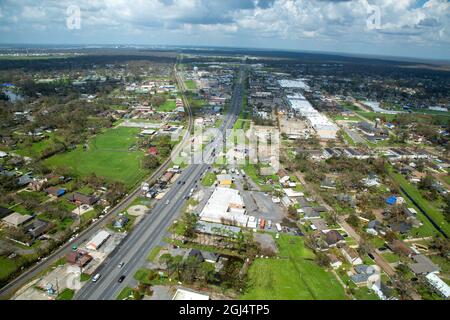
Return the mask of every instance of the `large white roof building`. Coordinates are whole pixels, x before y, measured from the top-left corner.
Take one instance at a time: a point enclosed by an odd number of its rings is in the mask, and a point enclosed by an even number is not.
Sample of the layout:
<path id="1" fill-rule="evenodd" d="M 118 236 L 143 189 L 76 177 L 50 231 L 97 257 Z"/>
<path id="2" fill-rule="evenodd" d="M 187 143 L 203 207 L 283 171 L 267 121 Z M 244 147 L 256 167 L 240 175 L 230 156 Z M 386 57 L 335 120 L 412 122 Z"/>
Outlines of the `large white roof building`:
<path id="1" fill-rule="evenodd" d="M 216 223 L 246 227 L 248 221 L 248 217 L 245 213 L 246 211 L 244 202 L 238 190 L 229 188 L 217 187 L 203 209 L 200 214 L 200 220 Z"/>
<path id="2" fill-rule="evenodd" d="M 336 124 L 335 124 L 324 115 L 317 111 L 309 102 L 303 95 L 298 93 L 299 94 L 291 95 L 287 96 L 289 103 L 294 111 L 307 118 L 313 128 L 321 139 L 335 139 L 338 131 L 339 130 Z"/>
<path id="3" fill-rule="evenodd" d="M 430 285 L 434 287 L 441 295 L 447 299 L 449 299 L 450 297 L 450 289 L 449 285 L 448 285 L 434 273 L 429 273 L 426 277 Z"/>
<path id="4" fill-rule="evenodd" d="M 278 81 L 279 85 L 283 88 L 296 88 L 300 89 L 309 90 L 309 86 L 301 79 L 291 80 L 287 79 L 283 79 Z"/>
<path id="5" fill-rule="evenodd" d="M 172 299 L 173 300 L 209 300 L 209 296 L 188 290 L 178 288 L 176 292 Z"/>
<path id="6" fill-rule="evenodd" d="M 87 248 L 91 250 L 98 250 L 106 241 L 111 235 L 111 234 L 104 230 L 100 230 L 87 244 L 86 247 Z"/>

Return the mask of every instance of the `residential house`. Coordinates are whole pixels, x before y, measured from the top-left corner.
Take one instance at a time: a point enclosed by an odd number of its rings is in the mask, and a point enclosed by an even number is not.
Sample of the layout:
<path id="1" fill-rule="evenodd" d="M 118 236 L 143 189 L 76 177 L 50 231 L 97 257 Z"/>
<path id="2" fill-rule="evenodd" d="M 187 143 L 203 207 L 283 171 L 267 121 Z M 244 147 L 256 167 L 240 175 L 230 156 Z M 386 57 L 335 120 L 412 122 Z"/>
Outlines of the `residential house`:
<path id="1" fill-rule="evenodd" d="M 124 228 L 129 221 L 129 218 L 126 216 L 122 214 L 120 214 L 117 219 L 115 219 L 113 223 L 113 227 L 117 229 L 121 229 Z"/>
<path id="2" fill-rule="evenodd" d="M 203 257 L 205 262 L 213 263 L 214 264 L 218 261 L 220 256 L 218 254 L 206 251 L 201 251 L 201 253 Z"/>
<path id="3" fill-rule="evenodd" d="M 18 186 L 22 187 L 26 186 L 33 181 L 33 180 L 30 174 L 25 174 L 19 177 L 17 182 Z"/>
<path id="4" fill-rule="evenodd" d="M 395 205 L 397 202 L 397 197 L 393 196 L 391 196 L 386 199 L 386 203 L 389 205 Z"/>
<path id="5" fill-rule="evenodd" d="M 70 264 L 80 266 L 78 267 L 83 267 L 87 265 L 93 258 L 93 257 L 86 252 L 81 250 L 75 250 L 77 251 L 72 251 L 67 254 L 66 257 L 66 262 Z"/>
<path id="6" fill-rule="evenodd" d="M 67 191 L 63 188 L 61 188 L 53 186 L 46 189 L 45 190 L 46 193 L 55 197 L 59 197 L 64 195 L 66 192 Z"/>
<path id="7" fill-rule="evenodd" d="M 328 256 L 330 260 L 330 265 L 333 269 L 337 269 L 342 265 L 342 261 L 337 258 L 334 254 L 329 254 Z"/>
<path id="8" fill-rule="evenodd" d="M 0 206 L 0 219 L 1 219 L 12 213 L 13 211 L 7 208 Z"/>
<path id="9" fill-rule="evenodd" d="M 410 257 L 414 254 L 414 251 L 402 241 L 397 239 L 394 239 L 393 241 L 387 244 L 387 247 L 392 251 L 395 253 L 405 256 Z"/>
<path id="10" fill-rule="evenodd" d="M 51 224 L 45 221 L 37 219 L 36 219 L 23 226 L 24 231 L 28 234 L 34 239 L 35 239 L 46 233 L 49 229 L 51 225 Z"/>
<path id="11" fill-rule="evenodd" d="M 304 214 L 304 219 L 316 219 L 320 218 L 320 213 L 313 209 L 314 208 L 309 207 L 305 207 L 303 208 Z"/>
<path id="12" fill-rule="evenodd" d="M 68 195 L 67 198 L 70 201 L 81 204 L 85 204 L 92 205 L 98 201 L 99 200 L 98 197 L 91 195 L 92 196 L 88 196 L 78 192 L 74 192 L 74 193 Z"/>
<path id="13" fill-rule="evenodd" d="M 23 215 L 19 213 L 15 212 L 3 218 L 2 221 L 7 225 L 11 227 L 16 227 L 16 228 L 31 220 L 33 217 L 29 215 Z"/>
<path id="14" fill-rule="evenodd" d="M 316 228 L 314 229 L 321 231 L 325 231 L 329 230 L 329 226 L 328 225 L 324 219 L 318 218 L 319 219 L 315 219 L 311 220 L 311 224 Z"/>
<path id="15" fill-rule="evenodd" d="M 401 221 L 403 222 L 396 222 L 389 225 L 390 229 L 394 232 L 398 232 L 402 234 L 406 234 L 407 233 L 411 230 L 412 226 L 411 224 Z"/>
<path id="16" fill-rule="evenodd" d="M 190 249 L 187 253 L 185 257 L 186 259 L 191 258 L 198 260 L 200 262 L 206 261 L 205 260 L 201 251 L 196 249 Z"/>
<path id="17" fill-rule="evenodd" d="M 158 151 L 156 147 L 153 146 L 148 149 L 148 153 L 151 155 L 155 155 L 154 156 L 158 155 Z"/>
<path id="18" fill-rule="evenodd" d="M 423 255 L 419 254 L 413 256 L 413 261 L 414 259 L 415 263 L 409 264 L 410 269 L 417 275 L 422 274 L 426 274 L 430 273 L 439 272 L 440 270 L 439 266 L 435 265 L 429 258 Z"/>
<path id="19" fill-rule="evenodd" d="M 347 260 L 347 261 L 353 265 L 358 265 L 363 263 L 356 250 L 352 248 L 348 247 L 344 247 L 346 248 L 341 248 L 341 251 L 344 256 Z"/>
<path id="20" fill-rule="evenodd" d="M 336 230 L 329 230 L 325 235 L 325 241 L 329 247 L 333 247 L 337 245 L 338 243 L 345 242 L 344 240 L 345 240 L 343 236 Z"/>
<path id="21" fill-rule="evenodd" d="M 324 189 L 336 189 L 336 185 L 334 180 L 330 178 L 327 177 L 321 182 L 320 187 Z"/>
<path id="22" fill-rule="evenodd" d="M 376 267 L 367 265 L 359 264 L 361 265 L 356 265 L 354 268 L 356 273 L 350 276 L 351 280 L 358 286 L 363 285 L 367 285 L 370 278 L 374 276 L 377 272 Z"/>
<path id="23" fill-rule="evenodd" d="M 373 235 L 378 235 L 378 233 L 383 231 L 383 226 L 381 222 L 377 220 L 371 220 L 373 221 L 369 221 L 368 226 L 367 224 L 366 232 Z"/>

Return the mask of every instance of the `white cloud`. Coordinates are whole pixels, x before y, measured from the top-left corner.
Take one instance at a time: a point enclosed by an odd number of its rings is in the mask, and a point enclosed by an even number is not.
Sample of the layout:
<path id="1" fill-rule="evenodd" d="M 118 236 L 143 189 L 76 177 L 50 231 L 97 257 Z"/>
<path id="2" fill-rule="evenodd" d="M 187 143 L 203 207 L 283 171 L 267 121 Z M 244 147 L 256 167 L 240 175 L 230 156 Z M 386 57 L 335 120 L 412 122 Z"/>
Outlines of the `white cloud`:
<path id="1" fill-rule="evenodd" d="M 364 44 L 368 47 L 383 44 L 401 49 L 402 43 L 409 44 L 408 50 L 415 45 L 419 49 L 425 45 L 440 50 L 450 49 L 450 2 L 446 0 L 429 0 L 421 6 L 414 0 L 279 0 L 275 1 L 249 0 L 133 0 L 100 0 L 96 1 L 46 0 L 35 1 L 27 0 L 5 0 L 0 2 L 0 26 L 10 28 L 9 33 L 29 31 L 30 39 L 35 39 L 33 33 L 45 27 L 49 32 L 65 32 L 65 10 L 69 5 L 78 4 L 81 10 L 82 28 L 79 32 L 83 34 L 85 39 L 98 39 L 108 34 L 113 42 L 116 38 L 122 40 L 127 34 L 131 34 L 130 42 L 145 43 L 147 35 L 151 40 L 163 39 L 170 41 L 172 35 L 180 36 L 183 34 L 203 40 L 206 45 L 224 37 L 235 37 L 235 44 L 250 43 L 260 39 L 270 47 L 270 42 L 262 39 L 271 39 L 275 42 L 283 41 L 293 47 L 304 39 L 316 39 L 316 47 L 321 47 L 323 43 L 332 43 L 334 48 L 345 50 L 355 44 Z M 367 29 L 368 5 L 378 6 L 381 14 L 381 29 Z M 189 37 L 184 37 L 184 44 L 189 44 Z M 180 38 L 172 38 L 178 42 Z M 13 17 L 18 17 L 15 23 Z"/>

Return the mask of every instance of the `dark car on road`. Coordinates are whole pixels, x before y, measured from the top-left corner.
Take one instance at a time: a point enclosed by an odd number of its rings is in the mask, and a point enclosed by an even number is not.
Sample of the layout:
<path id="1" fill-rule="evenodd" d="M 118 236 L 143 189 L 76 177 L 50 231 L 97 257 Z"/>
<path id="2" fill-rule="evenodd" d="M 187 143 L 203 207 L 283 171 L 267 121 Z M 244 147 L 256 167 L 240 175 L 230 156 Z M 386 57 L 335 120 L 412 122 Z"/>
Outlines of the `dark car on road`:
<path id="1" fill-rule="evenodd" d="M 121 283 L 122 283 L 126 276 L 124 275 L 123 275 L 119 277 L 118 282 Z"/>

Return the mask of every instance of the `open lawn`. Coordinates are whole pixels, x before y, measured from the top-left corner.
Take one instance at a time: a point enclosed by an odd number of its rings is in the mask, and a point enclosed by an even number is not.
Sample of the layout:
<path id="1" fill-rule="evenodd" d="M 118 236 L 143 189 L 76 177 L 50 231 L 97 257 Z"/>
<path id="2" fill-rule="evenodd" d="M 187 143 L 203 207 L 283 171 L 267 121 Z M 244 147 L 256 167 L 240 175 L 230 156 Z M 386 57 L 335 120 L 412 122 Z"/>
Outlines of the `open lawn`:
<path id="1" fill-rule="evenodd" d="M 270 259 L 259 258 L 254 261 L 249 270 L 249 287 L 246 292 L 242 295 L 241 299 L 260 299 L 264 300 L 275 299 L 304 300 L 321 300 L 326 299 L 341 300 L 346 298 L 343 287 L 339 283 L 337 279 L 333 275 L 317 265 L 314 261 L 314 253 L 304 246 L 302 238 L 288 235 L 281 235 L 277 242 L 279 249 L 278 258 L 268 258 Z"/>
<path id="2" fill-rule="evenodd" d="M 75 150 L 53 156 L 44 162 L 51 167 L 66 167 L 70 169 L 75 176 L 87 176 L 94 173 L 98 176 L 104 177 L 107 181 L 120 181 L 130 188 L 142 179 L 148 172 L 148 171 L 141 168 L 140 162 L 144 155 L 143 151 L 128 150 L 137 140 L 136 134 L 140 132 L 139 128 L 116 127 L 107 130 L 91 139 L 86 151 L 79 145 Z"/>
<path id="3" fill-rule="evenodd" d="M 48 134 L 48 138 L 45 138 L 39 141 L 29 144 L 22 143 L 17 146 L 17 149 L 14 150 L 14 153 L 24 156 L 39 158 L 45 149 L 52 147 L 55 143 L 54 137 L 53 134 Z"/>
<path id="4" fill-rule="evenodd" d="M 246 131 L 250 128 L 251 120 L 241 119 L 237 119 L 237 120 L 234 125 L 233 129 L 244 129 L 242 130 Z"/>
<path id="5" fill-rule="evenodd" d="M 385 252 L 381 254 L 389 263 L 394 263 L 399 261 L 400 260 L 399 256 L 394 253 L 390 252 Z"/>
<path id="6" fill-rule="evenodd" d="M 161 246 L 157 246 L 153 248 L 149 254 L 147 258 L 149 262 L 154 262 L 154 261 L 156 257 L 159 253 L 162 248 Z"/>
<path id="7" fill-rule="evenodd" d="M 196 85 L 195 81 L 191 80 L 186 80 L 185 83 L 187 89 L 196 89 Z"/>
<path id="8" fill-rule="evenodd" d="M 201 182 L 202 185 L 205 186 L 212 186 L 216 180 L 216 175 L 214 173 L 210 172 L 206 173 Z"/>
<path id="9" fill-rule="evenodd" d="M 272 185 L 268 184 L 266 184 L 266 180 L 273 179 L 273 181 L 278 181 L 279 179 L 277 175 L 265 176 L 259 175 L 258 170 L 258 168 L 254 165 L 250 163 L 245 164 L 247 165 L 242 166 L 242 169 L 245 171 L 246 175 L 252 179 L 252 181 L 258 185 L 261 191 L 265 192 L 269 192 L 273 190 L 273 189 Z"/>
<path id="10" fill-rule="evenodd" d="M 132 294 L 133 290 L 133 289 L 129 287 L 125 287 L 118 295 L 116 300 L 123 300 L 128 299 L 131 294 Z"/>
<path id="11" fill-rule="evenodd" d="M 163 104 L 158 107 L 157 106 L 157 111 L 164 112 L 168 112 L 172 111 L 176 108 L 176 104 L 175 100 L 169 99 L 163 103 Z"/>
<path id="12" fill-rule="evenodd" d="M 19 266 L 17 264 L 14 259 L 10 259 L 4 256 L 0 257 L 0 284 L 4 281 L 13 273 L 17 270 Z"/>
<path id="13" fill-rule="evenodd" d="M 357 111 L 357 114 L 361 115 L 361 116 L 373 121 L 377 118 L 384 119 L 387 121 L 391 121 L 395 119 L 396 115 L 397 114 L 389 114 L 373 112 Z"/>
<path id="14" fill-rule="evenodd" d="M 356 289 L 355 290 L 354 297 L 358 300 L 379 300 L 378 296 L 372 291 L 369 288 L 365 287 L 361 287 Z"/>
<path id="15" fill-rule="evenodd" d="M 390 172 L 393 179 L 411 196 L 418 205 L 420 205 L 436 224 L 438 224 L 441 229 L 448 235 L 450 235 L 450 224 L 446 222 L 443 213 L 431 203 L 422 197 L 422 196 L 417 188 L 409 183 L 402 175 L 391 170 Z"/>
<path id="16" fill-rule="evenodd" d="M 58 295 L 56 299 L 59 300 L 72 300 L 73 297 L 75 292 L 72 289 L 66 288 Z"/>

